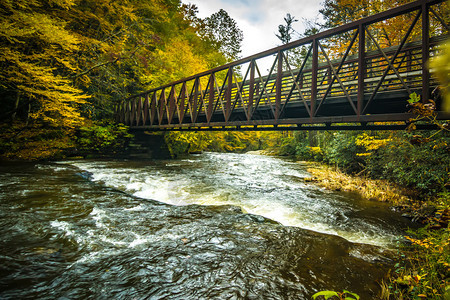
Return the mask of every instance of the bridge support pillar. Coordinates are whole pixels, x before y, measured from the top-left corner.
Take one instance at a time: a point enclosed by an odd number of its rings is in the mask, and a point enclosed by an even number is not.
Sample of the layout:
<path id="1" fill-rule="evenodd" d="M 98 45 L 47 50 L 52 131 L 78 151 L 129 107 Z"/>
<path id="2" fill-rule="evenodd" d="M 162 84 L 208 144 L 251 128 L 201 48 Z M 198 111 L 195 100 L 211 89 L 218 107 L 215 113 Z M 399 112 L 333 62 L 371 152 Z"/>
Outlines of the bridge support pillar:
<path id="1" fill-rule="evenodd" d="M 134 136 L 127 150 L 126 158 L 151 159 L 166 159 L 171 157 L 169 149 L 165 141 L 164 137 L 165 133 L 148 133 L 144 131 L 136 130 L 130 131 Z"/>

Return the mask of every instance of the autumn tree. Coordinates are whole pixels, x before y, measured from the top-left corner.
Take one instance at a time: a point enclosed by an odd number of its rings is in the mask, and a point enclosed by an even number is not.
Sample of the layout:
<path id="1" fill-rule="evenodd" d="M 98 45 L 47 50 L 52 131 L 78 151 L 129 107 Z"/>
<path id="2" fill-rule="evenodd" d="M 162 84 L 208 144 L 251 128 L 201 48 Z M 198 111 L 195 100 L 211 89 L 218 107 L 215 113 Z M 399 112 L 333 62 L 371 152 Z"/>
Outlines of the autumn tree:
<path id="1" fill-rule="evenodd" d="M 322 26 L 325 28 L 332 28 L 376 14 L 413 1 L 411 0 L 349 0 L 326 0 L 323 4 L 323 8 L 319 10 L 325 22 Z M 380 22 L 375 23 L 367 27 L 367 29 L 382 48 L 398 45 L 401 41 L 407 32 L 416 12 L 405 14 Z M 449 20 L 448 13 L 448 7 L 446 3 L 442 3 L 434 7 L 434 12 L 437 15 L 431 14 L 430 22 L 431 34 L 442 34 L 445 27 L 440 20 L 446 20 L 447 25 Z M 414 27 L 407 42 L 418 40 L 421 35 L 420 20 L 417 26 Z M 366 50 L 376 50 L 374 43 L 370 38 L 366 38 Z M 334 47 L 337 53 L 343 50 L 338 47 Z M 349 39 L 348 33 L 344 38 Z"/>
<path id="2" fill-rule="evenodd" d="M 120 2 L 105 0 L 50 0 L 18 1 L 4 0 L 0 4 L 0 94 L 3 104 L 0 113 L 3 121 L 24 120 L 24 125 L 33 123 L 42 127 L 40 133 L 44 133 L 47 127 L 58 128 L 69 138 L 81 125 L 96 126 L 91 120 L 103 120 L 113 116 L 113 106 L 132 95 L 183 77 L 189 76 L 224 63 L 226 59 L 225 53 L 237 53 L 237 48 L 218 47 L 209 36 L 202 35 L 201 28 L 203 21 L 196 17 L 196 9 L 185 10 L 179 0 L 125 0 Z M 225 24 L 233 25 L 232 19 L 221 13 Z M 6 140 L 17 137 L 12 127 Z M 46 139 L 41 135 L 37 139 Z"/>
<path id="3" fill-rule="evenodd" d="M 67 24 L 64 20 L 46 12 L 59 11 L 69 10 L 74 5 L 74 1 L 67 0 L 41 1 L 32 1 L 18 0 L 16 1 L 3 1 L 0 7 L 0 64 L 0 93 L 2 97 L 2 119 L 15 118 L 18 112 L 24 111 L 29 113 L 31 118 L 43 121 L 51 125 L 73 127 L 83 123 L 83 118 L 78 110 L 79 106 L 84 104 L 87 97 L 82 90 L 76 87 L 68 77 L 78 68 L 73 56 L 79 49 L 81 41 L 78 35 L 73 33 L 66 28 Z"/>
<path id="4" fill-rule="evenodd" d="M 83 47 L 76 55 L 81 69 L 72 76 L 73 80 L 91 96 L 89 103 L 84 109 L 91 117 L 101 119 L 112 115 L 114 105 L 133 94 L 149 89 L 151 82 L 147 77 L 149 71 L 148 67 L 152 62 L 153 55 L 161 42 L 162 36 L 166 35 L 165 28 L 170 28 L 168 16 L 175 13 L 178 8 L 178 2 L 168 1 L 123 1 L 120 5 L 114 2 L 106 1 L 95 1 L 85 0 L 67 14 L 68 21 L 72 30 L 83 36 Z"/>

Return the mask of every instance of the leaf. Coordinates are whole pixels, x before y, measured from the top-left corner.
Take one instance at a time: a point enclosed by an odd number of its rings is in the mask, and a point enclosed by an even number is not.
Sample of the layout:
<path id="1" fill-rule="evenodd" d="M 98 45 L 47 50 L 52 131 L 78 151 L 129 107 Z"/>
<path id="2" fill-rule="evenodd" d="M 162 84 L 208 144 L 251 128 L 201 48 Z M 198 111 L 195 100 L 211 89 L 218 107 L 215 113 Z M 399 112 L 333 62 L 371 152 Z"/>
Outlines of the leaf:
<path id="1" fill-rule="evenodd" d="M 421 96 L 417 95 L 417 93 L 413 92 L 415 93 L 411 93 L 410 96 L 411 97 L 407 100 L 408 102 L 408 103 L 412 104 L 416 103 L 420 101 L 420 97 Z"/>
<path id="2" fill-rule="evenodd" d="M 347 294 L 353 297 L 347 297 L 343 299 L 347 299 L 345 300 L 349 299 L 352 300 L 354 299 L 359 300 L 360 298 L 358 294 L 350 292 L 346 290 L 342 291 L 345 293 L 343 294 Z"/>
<path id="3" fill-rule="evenodd" d="M 325 300 L 326 300 L 334 296 L 339 297 L 339 294 L 337 292 L 333 291 L 322 291 L 313 295 L 312 298 L 313 300 L 320 296 L 324 296 Z"/>

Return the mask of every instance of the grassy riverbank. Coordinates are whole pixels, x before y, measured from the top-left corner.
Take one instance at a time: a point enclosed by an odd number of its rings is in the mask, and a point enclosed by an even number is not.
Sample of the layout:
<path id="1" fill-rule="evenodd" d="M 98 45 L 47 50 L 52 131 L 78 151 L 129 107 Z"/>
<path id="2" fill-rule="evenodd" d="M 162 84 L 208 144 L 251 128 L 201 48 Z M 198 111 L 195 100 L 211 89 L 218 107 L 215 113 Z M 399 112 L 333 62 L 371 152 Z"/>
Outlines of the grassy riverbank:
<path id="1" fill-rule="evenodd" d="M 330 190 L 355 192 L 368 199 L 391 203 L 395 205 L 403 205 L 410 204 L 414 196 L 414 192 L 410 190 L 394 184 L 386 180 L 377 179 L 371 179 L 361 176 L 353 176 L 345 173 L 333 167 L 317 163 L 311 163 L 307 170 L 313 176 L 307 179 L 307 181 L 313 182 L 320 186 Z"/>
<path id="2" fill-rule="evenodd" d="M 424 225 L 420 230 L 410 231 L 406 238 L 409 242 L 399 244 L 398 251 L 398 262 L 381 283 L 380 281 L 381 290 L 380 299 L 425 299 L 446 300 L 450 299 L 450 231 L 449 227 L 450 213 L 450 196 L 448 192 L 443 192 L 425 201 L 417 201 L 418 192 L 411 189 L 404 188 L 386 180 L 368 178 L 363 176 L 351 175 L 344 173 L 338 169 L 319 163 L 311 163 L 308 169 L 312 176 L 306 180 L 328 189 L 355 192 L 368 199 L 388 202 L 397 207 L 401 208 L 406 216 Z"/>

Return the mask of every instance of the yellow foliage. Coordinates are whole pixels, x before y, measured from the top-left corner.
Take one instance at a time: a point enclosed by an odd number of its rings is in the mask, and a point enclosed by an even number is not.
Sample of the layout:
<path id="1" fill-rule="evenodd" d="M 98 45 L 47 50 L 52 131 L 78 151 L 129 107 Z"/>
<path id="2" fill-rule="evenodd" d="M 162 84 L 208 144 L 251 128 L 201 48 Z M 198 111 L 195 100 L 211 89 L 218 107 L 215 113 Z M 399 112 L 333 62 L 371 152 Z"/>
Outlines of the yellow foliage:
<path id="1" fill-rule="evenodd" d="M 360 157 L 364 157 L 369 156 L 373 153 L 370 152 L 365 152 L 367 153 L 357 153 L 356 155 Z"/>
<path id="2" fill-rule="evenodd" d="M 321 148 L 319 147 L 307 147 L 309 148 L 311 153 L 314 155 L 323 154 L 323 152 Z"/>
<path id="3" fill-rule="evenodd" d="M 450 112 L 450 53 L 450 41 L 447 41 L 441 48 L 441 53 L 437 56 L 432 59 L 430 63 L 430 66 L 434 71 L 441 84 L 442 89 L 444 96 L 444 109 L 448 112 Z"/>
<path id="4" fill-rule="evenodd" d="M 57 45 L 62 49 L 69 50 L 76 50 L 79 42 L 78 38 L 76 36 L 65 29 L 65 22 L 60 21 L 45 14 L 27 11 L 14 11 L 14 14 L 8 18 L 3 18 L 0 22 L 0 36 L 2 36 L 14 43 L 26 43 L 26 39 L 40 40 L 38 41 L 50 45 Z"/>
<path id="5" fill-rule="evenodd" d="M 413 0 L 377 0 L 373 1 L 363 0 L 326 0 L 324 3 L 325 7 L 322 11 L 328 26 L 335 27 L 394 8 L 412 1 Z M 367 29 L 372 35 L 380 46 L 382 48 L 398 45 L 406 34 L 417 12 L 407 14 L 394 17 L 380 22 L 376 22 L 368 26 Z M 350 42 L 353 33 L 344 34 L 336 38 L 331 38 L 328 44 L 330 57 L 341 55 L 347 48 Z M 430 20 L 430 31 L 432 35 L 440 35 L 446 32 L 442 24 L 431 17 Z M 412 29 L 407 42 L 416 41 L 420 41 L 421 33 L 420 20 Z M 446 19 L 448 8 L 444 2 L 443 4 L 433 6 L 433 10 L 443 19 L 448 22 Z M 376 46 L 372 43 L 368 43 L 366 46 L 369 50 L 376 50 Z M 358 43 L 354 44 L 351 54 L 356 54 Z M 372 41 L 368 36 L 367 41 Z"/>
<path id="6" fill-rule="evenodd" d="M 407 190 L 385 180 L 378 180 L 370 179 L 365 177 L 353 176 L 343 173 L 338 170 L 334 170 L 330 167 L 323 165 L 315 164 L 311 164 L 308 170 L 313 176 L 309 181 L 314 181 L 319 185 L 328 189 L 355 192 L 368 199 L 376 199 L 380 201 L 388 201 L 396 204 L 407 203 L 411 202 L 410 198 L 412 194 L 412 190 Z"/>
<path id="7" fill-rule="evenodd" d="M 404 237 L 413 243 L 417 245 L 428 249 L 429 247 L 433 245 L 433 242 L 428 239 L 422 239 L 424 240 L 416 239 L 412 238 L 408 236 L 406 236 Z"/>
<path id="8" fill-rule="evenodd" d="M 83 91 L 73 86 L 72 81 L 62 74 L 75 73 L 78 69 L 72 53 L 78 50 L 80 41 L 77 35 L 65 29 L 67 23 L 48 14 L 35 11 L 42 6 L 41 1 L 22 1 L 12 2 L 8 1 L 0 12 L 3 17 L 0 21 L 0 35 L 6 42 L 0 43 L 0 64 L 9 66 L 0 72 L 0 87 L 9 90 L 16 90 L 19 96 L 35 103 L 34 107 L 38 108 L 30 116 L 56 126 L 73 127 L 83 123 L 84 118 L 79 113 L 78 106 L 85 103 L 86 96 L 83 96 Z M 74 4 L 74 0 L 55 0 L 48 3 L 68 10 Z"/>
<path id="9" fill-rule="evenodd" d="M 154 67 L 158 67 L 158 71 L 145 77 L 143 80 L 148 81 L 152 81 L 152 86 L 159 86 L 199 73 L 208 69 L 206 61 L 201 57 L 195 55 L 195 51 L 189 43 L 181 37 L 176 37 L 169 41 L 164 48 L 157 50 L 154 59 Z M 208 83 L 206 77 L 201 83 L 202 87 L 205 88 Z"/>
<path id="10" fill-rule="evenodd" d="M 356 140 L 355 143 L 357 146 L 361 146 L 365 148 L 366 151 L 374 151 L 380 148 L 385 146 L 390 142 L 393 140 L 391 138 L 383 139 L 378 138 L 374 136 L 370 136 L 366 133 L 362 133 L 364 134 L 359 135 Z M 365 156 L 370 155 L 370 153 L 360 153 L 359 156 Z"/>
<path id="11" fill-rule="evenodd" d="M 0 124 L 0 148 L 3 157 L 14 159 L 34 160 L 47 159 L 51 159 L 56 157 L 61 154 L 65 149 L 74 147 L 74 143 L 71 139 L 72 130 L 50 127 L 44 127 L 36 124 L 28 126 L 24 124 L 14 123 L 16 124 Z"/>

